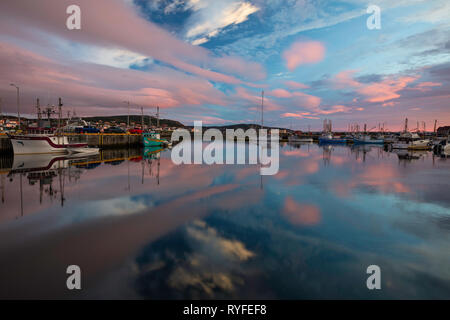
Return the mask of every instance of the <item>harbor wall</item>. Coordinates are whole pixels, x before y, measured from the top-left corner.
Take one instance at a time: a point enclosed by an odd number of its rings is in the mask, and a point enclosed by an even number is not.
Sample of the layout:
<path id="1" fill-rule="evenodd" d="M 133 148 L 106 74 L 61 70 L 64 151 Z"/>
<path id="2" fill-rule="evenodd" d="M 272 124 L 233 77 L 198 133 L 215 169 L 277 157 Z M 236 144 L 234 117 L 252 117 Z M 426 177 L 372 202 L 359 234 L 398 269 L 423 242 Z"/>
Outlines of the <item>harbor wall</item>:
<path id="1" fill-rule="evenodd" d="M 13 152 L 12 147 L 12 145 L 8 136 L 4 134 L 0 134 L 0 154 L 8 154 Z"/>
<path id="2" fill-rule="evenodd" d="M 142 146 L 142 135 L 138 134 L 75 134 L 71 136 L 70 140 L 76 142 L 87 142 L 90 147 L 107 148 L 121 148 L 131 146 Z"/>

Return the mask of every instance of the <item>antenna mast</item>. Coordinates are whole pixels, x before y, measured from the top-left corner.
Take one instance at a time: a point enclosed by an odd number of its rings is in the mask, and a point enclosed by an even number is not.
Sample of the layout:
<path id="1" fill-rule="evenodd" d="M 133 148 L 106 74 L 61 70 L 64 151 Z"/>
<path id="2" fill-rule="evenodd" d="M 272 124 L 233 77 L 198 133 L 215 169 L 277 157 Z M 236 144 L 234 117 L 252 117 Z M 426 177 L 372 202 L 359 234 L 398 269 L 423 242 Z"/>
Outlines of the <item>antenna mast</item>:
<path id="1" fill-rule="evenodd" d="M 161 127 L 160 126 L 160 117 L 159 110 L 159 106 L 157 106 L 157 128 Z"/>

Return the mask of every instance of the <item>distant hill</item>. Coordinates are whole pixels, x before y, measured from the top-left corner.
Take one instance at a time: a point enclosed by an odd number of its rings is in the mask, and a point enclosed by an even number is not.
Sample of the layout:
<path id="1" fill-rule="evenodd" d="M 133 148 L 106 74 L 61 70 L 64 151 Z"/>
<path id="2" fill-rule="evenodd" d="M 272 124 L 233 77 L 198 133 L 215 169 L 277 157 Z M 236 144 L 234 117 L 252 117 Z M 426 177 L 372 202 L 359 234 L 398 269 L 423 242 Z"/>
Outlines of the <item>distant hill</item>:
<path id="1" fill-rule="evenodd" d="M 237 129 L 243 129 L 244 131 L 251 128 L 256 129 L 261 129 L 261 125 L 257 124 L 235 124 L 231 125 L 204 125 L 203 128 L 206 129 L 213 128 L 221 130 L 232 129 L 236 130 Z M 291 130 L 285 128 L 277 127 L 264 126 L 265 129 L 285 129 L 289 131 Z M 188 128 L 193 128 L 193 126 L 185 126 Z"/>
<path id="2" fill-rule="evenodd" d="M 127 115 L 118 115 L 114 116 L 102 116 L 86 117 L 82 117 L 84 121 L 91 122 L 96 122 L 100 121 L 107 122 L 111 122 L 113 121 L 118 122 L 127 123 Z M 186 127 L 180 122 L 175 120 L 167 119 L 160 119 L 160 125 L 166 125 L 169 127 Z M 157 121 L 156 117 L 144 115 L 144 124 L 148 125 L 150 117 L 152 125 L 156 125 Z M 141 115 L 130 115 L 130 122 L 141 123 Z"/>
<path id="3" fill-rule="evenodd" d="M 82 117 L 82 119 L 88 122 L 99 122 L 97 121 L 110 122 L 114 121 L 117 123 L 127 123 L 127 115 L 117 115 L 115 116 L 100 116 L 86 117 Z M 169 127 L 186 127 L 180 122 L 175 120 L 167 119 L 160 119 L 160 125 L 166 125 Z M 157 121 L 156 117 L 150 116 L 144 116 L 144 122 L 147 126 L 149 123 L 149 118 L 151 118 L 151 124 L 156 126 Z M 130 123 L 134 122 L 140 124 L 141 122 L 141 115 L 130 115 Z M 10 120 L 15 120 L 18 118 L 15 116 L 6 115 L 2 117 Z M 51 120 L 54 125 L 57 123 L 57 119 L 54 115 Z M 21 117 L 27 120 L 36 121 L 36 118 Z M 63 122 L 67 120 L 67 118 L 62 118 Z"/>

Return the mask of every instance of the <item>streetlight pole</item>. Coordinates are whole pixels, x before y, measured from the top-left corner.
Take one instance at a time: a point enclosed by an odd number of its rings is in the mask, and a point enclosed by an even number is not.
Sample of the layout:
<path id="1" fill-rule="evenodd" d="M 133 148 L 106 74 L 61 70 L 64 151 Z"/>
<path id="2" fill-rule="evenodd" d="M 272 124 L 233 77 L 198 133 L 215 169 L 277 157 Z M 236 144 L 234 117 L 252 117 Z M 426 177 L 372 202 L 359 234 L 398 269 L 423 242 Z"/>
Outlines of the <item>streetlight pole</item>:
<path id="1" fill-rule="evenodd" d="M 13 83 L 9 84 L 17 89 L 17 105 L 18 119 L 19 129 L 21 128 L 21 124 L 20 109 L 19 91 L 19 87 Z"/>

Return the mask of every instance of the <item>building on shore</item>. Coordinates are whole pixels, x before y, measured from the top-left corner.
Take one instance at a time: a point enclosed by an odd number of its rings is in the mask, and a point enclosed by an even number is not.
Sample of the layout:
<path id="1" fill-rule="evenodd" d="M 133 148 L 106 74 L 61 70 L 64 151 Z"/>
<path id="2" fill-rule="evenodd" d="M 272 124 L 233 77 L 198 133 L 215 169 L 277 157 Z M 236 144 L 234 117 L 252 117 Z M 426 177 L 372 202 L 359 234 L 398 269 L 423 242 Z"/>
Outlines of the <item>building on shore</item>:
<path id="1" fill-rule="evenodd" d="M 439 127 L 437 130 L 437 135 L 442 136 L 446 136 L 450 135 L 450 126 L 442 126 L 444 127 Z"/>

